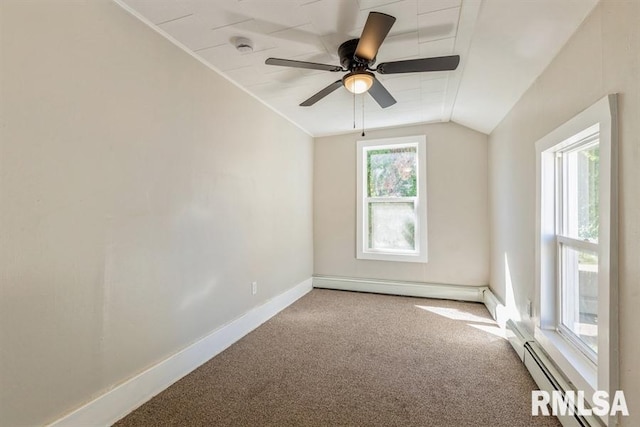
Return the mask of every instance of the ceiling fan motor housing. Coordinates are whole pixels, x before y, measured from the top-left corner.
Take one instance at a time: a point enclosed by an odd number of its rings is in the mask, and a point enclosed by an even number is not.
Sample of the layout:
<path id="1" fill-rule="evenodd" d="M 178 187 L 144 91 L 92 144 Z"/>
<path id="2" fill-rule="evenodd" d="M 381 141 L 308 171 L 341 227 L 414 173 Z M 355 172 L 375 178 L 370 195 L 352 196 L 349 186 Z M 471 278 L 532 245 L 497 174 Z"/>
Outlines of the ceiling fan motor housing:
<path id="1" fill-rule="evenodd" d="M 355 52 L 358 45 L 359 39 L 353 39 L 345 42 L 340 45 L 338 49 L 338 53 L 340 58 L 340 62 L 343 67 L 344 68 L 351 71 L 360 70 L 365 70 L 376 62 L 374 57 L 373 60 L 369 61 L 355 56 Z"/>

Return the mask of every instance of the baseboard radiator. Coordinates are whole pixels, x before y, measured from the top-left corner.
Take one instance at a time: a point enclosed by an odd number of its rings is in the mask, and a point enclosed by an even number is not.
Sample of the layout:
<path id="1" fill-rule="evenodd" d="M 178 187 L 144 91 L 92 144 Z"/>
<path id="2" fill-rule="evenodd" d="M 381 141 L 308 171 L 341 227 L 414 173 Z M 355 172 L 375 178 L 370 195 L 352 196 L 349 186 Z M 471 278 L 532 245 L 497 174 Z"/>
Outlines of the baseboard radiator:
<path id="1" fill-rule="evenodd" d="M 416 297 L 478 302 L 482 302 L 484 292 L 489 288 L 485 286 L 477 286 L 419 282 L 397 281 L 374 279 L 354 278 L 330 276 L 313 275 L 313 287 L 318 288 L 359 292 L 375 293 Z"/>
<path id="2" fill-rule="evenodd" d="M 554 391 L 561 392 L 564 398 L 566 390 L 576 390 L 562 373 L 558 370 L 553 362 L 536 342 L 533 338 L 522 332 L 512 320 L 506 321 L 506 331 L 507 337 L 512 346 L 528 370 L 540 389 L 549 392 L 550 394 Z M 604 426 L 600 419 L 594 416 L 587 417 L 576 414 L 575 409 L 573 415 L 561 415 L 557 417 L 564 427 L 600 427 Z"/>

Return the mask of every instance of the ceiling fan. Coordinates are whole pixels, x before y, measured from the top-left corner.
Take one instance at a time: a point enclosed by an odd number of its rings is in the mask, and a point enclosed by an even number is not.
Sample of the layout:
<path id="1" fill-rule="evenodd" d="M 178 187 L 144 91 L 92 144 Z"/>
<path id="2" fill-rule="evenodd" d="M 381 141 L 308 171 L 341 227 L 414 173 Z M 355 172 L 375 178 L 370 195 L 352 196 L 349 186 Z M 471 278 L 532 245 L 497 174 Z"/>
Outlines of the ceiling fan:
<path id="1" fill-rule="evenodd" d="M 339 46 L 338 51 L 341 66 L 276 58 L 268 58 L 264 63 L 271 65 L 337 72 L 349 72 L 342 78 L 332 83 L 300 104 L 300 106 L 311 106 L 342 86 L 354 94 L 368 92 L 382 108 L 387 108 L 397 102 L 372 72 L 387 74 L 456 70 L 460 60 L 459 55 L 426 58 L 379 63 L 376 68 L 370 68 L 375 64 L 376 56 L 380 47 L 396 20 L 393 16 L 378 12 L 370 12 L 360 38 L 346 41 Z"/>

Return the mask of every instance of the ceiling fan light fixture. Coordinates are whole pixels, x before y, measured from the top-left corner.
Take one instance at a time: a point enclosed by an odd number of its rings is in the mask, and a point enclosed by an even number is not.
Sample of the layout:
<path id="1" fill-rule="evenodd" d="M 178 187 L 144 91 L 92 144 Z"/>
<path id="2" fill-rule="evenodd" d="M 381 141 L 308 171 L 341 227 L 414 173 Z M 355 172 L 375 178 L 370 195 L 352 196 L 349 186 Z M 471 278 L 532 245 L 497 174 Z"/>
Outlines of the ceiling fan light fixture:
<path id="1" fill-rule="evenodd" d="M 346 89 L 355 94 L 361 94 L 368 91 L 373 84 L 375 78 L 373 74 L 369 72 L 365 71 L 357 71 L 348 74 L 344 76 L 343 83 Z"/>

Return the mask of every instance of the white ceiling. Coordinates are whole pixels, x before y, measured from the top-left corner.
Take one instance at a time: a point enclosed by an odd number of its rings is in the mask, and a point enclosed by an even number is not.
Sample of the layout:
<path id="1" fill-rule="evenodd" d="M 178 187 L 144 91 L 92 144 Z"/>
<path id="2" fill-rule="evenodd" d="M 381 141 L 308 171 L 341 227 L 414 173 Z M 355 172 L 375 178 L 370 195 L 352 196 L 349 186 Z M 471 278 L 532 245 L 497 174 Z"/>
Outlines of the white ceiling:
<path id="1" fill-rule="evenodd" d="M 389 75 L 376 75 L 398 102 L 384 110 L 368 95 L 357 95 L 355 101 L 355 122 L 358 129 L 362 126 L 362 107 L 364 103 L 364 123 L 367 129 L 451 120 L 485 133 L 490 133 L 548 64 L 596 4 L 596 0 L 261 0 L 116 0 L 156 29 L 173 39 L 221 73 L 314 136 L 351 132 L 354 125 L 354 97 L 342 87 L 310 107 L 299 107 L 300 103 L 342 76 L 338 73 L 271 66 L 263 64 L 268 57 L 274 57 L 339 65 L 337 49 L 342 42 L 359 36 L 370 11 L 378 11 L 395 16 L 397 20 L 379 51 L 377 62 L 456 54 L 461 55 L 461 63 L 456 71 Z M 234 46 L 235 37 L 246 37 L 253 41 L 253 53 L 240 53 Z"/>

